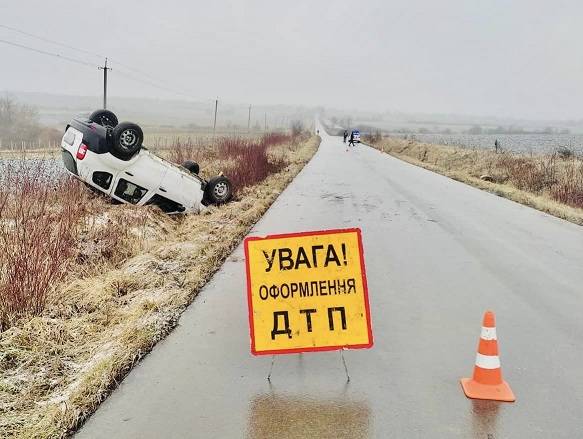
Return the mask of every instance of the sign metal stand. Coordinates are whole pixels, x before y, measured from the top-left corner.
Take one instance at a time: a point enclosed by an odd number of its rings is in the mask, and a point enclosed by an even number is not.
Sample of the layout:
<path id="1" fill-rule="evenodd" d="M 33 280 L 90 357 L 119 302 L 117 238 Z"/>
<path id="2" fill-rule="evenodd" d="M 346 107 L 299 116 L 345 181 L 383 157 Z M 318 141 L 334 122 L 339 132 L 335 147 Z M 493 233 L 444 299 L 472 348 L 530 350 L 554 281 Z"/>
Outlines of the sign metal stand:
<path id="1" fill-rule="evenodd" d="M 350 377 L 348 371 L 346 362 L 343 354 L 344 350 L 345 349 L 341 349 L 340 351 L 341 353 L 341 357 L 345 371 L 347 379 L 347 383 L 350 382 Z"/>
<path id="2" fill-rule="evenodd" d="M 347 380 L 347 383 L 349 383 L 351 379 L 350 378 L 347 366 L 344 355 L 344 349 L 340 349 L 341 358 L 342 362 L 345 372 Z M 272 355 L 272 359 L 267 377 L 267 381 L 271 383 L 271 378 L 274 365 L 275 361 L 276 355 Z"/>
<path id="3" fill-rule="evenodd" d="M 272 355 L 272 359 L 269 371 L 267 378 L 268 381 L 271 382 L 270 378 L 271 378 L 272 373 L 274 365 L 276 355 Z"/>

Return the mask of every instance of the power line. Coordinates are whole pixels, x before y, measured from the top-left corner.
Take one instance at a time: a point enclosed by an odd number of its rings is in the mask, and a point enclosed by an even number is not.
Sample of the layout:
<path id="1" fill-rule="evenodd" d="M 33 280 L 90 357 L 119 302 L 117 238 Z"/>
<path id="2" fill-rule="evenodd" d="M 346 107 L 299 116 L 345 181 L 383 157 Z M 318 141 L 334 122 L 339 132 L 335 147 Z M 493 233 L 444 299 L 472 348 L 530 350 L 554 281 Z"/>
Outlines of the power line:
<path id="1" fill-rule="evenodd" d="M 116 59 L 114 59 L 110 58 L 109 60 L 113 62 L 115 64 L 135 73 L 137 73 L 152 80 L 160 82 L 165 82 L 160 78 L 158 78 L 148 73 L 142 71 L 136 68 L 120 62 Z"/>
<path id="2" fill-rule="evenodd" d="M 2 24 L 0 24 L 0 27 L 22 34 L 39 40 L 53 44 L 83 53 L 103 59 L 105 57 L 96 53 L 79 48 L 63 43 L 37 35 L 33 34 L 29 32 Z"/>
<path id="3" fill-rule="evenodd" d="M 99 66 L 81 60 L 64 55 L 35 48 L 10 41 L 0 39 L 0 43 L 4 43 L 15 47 L 50 56 L 78 64 L 95 68 Z M 143 83 L 162 90 L 193 99 L 198 100 L 197 98 L 188 94 L 154 82 L 140 78 L 122 71 L 117 70 L 117 73 L 132 80 Z"/>
<path id="4" fill-rule="evenodd" d="M 166 81 L 160 78 L 142 72 L 138 69 L 130 67 L 115 60 L 110 58 L 109 61 L 113 61 L 113 66 L 121 66 L 121 68 L 133 72 L 132 74 L 125 72 L 121 71 L 122 75 L 124 75 L 133 79 L 152 86 L 172 92 L 176 94 L 195 99 L 200 101 L 200 98 L 197 98 L 191 95 L 190 91 L 186 90 L 172 88 L 164 85 L 158 85 L 162 83 L 166 83 Z M 135 75 L 136 73 L 146 79 L 141 78 L 137 78 Z M 120 74 L 120 69 L 116 71 Z"/>
<path id="5" fill-rule="evenodd" d="M 147 80 L 142 79 L 135 76 L 126 72 L 121 71 L 116 69 L 116 73 L 138 82 L 140 82 L 162 90 L 178 95 L 192 99 L 196 100 L 200 100 L 200 99 L 172 88 Z"/>
<path id="6" fill-rule="evenodd" d="M 127 70 L 134 72 L 134 75 L 131 75 L 126 73 L 125 76 L 132 79 L 166 91 L 169 91 L 175 94 L 198 100 L 188 93 L 154 83 L 164 83 L 165 81 L 141 70 L 120 62 L 115 59 L 109 58 L 109 62 L 111 62 L 115 65 L 118 65 Z M 103 59 L 105 56 L 57 41 L 16 28 L 2 24 L 0 24 L 0 27 L 52 44 L 53 44 Z M 59 57 L 64 59 L 73 60 L 73 58 L 70 58 L 63 55 L 51 53 L 40 49 L 37 49 L 11 42 L 0 40 L 1 41 L 15 46 L 29 49 L 36 52 Z M 148 78 L 147 80 L 141 79 L 134 76 L 135 74 Z M 83 63 L 92 66 L 94 65 L 78 60 L 73 62 Z M 117 72 L 123 75 L 125 74 L 122 72 Z"/>
<path id="7" fill-rule="evenodd" d="M 46 42 L 83 53 L 102 59 L 105 58 L 105 55 L 101 55 L 87 50 L 76 47 L 54 40 L 16 28 L 2 24 L 0 24 L 0 27 L 37 39 Z M 151 78 L 154 79 L 159 80 L 159 78 L 154 78 L 150 75 L 133 67 L 129 66 L 114 59 L 109 58 L 109 61 L 124 67 L 127 69 Z"/>
<path id="8" fill-rule="evenodd" d="M 0 38 L 0 42 L 3 43 L 31 51 L 46 55 L 51 56 L 65 60 L 71 62 L 83 65 L 92 67 L 96 67 L 96 65 L 77 59 L 56 53 L 34 48 L 32 47 L 17 43 L 1 39 Z"/>

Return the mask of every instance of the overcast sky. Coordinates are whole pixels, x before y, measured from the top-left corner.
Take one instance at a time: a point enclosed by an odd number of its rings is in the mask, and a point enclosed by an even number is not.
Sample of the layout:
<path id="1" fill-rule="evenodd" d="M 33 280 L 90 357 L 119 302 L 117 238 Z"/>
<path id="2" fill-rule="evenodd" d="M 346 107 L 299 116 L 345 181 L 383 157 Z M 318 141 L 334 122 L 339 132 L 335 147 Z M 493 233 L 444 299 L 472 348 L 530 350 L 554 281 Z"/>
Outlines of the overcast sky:
<path id="1" fill-rule="evenodd" d="M 239 1 L 155 0 L 101 0 L 97 1 L 43 0 L 0 1 L 0 23 L 111 58 L 110 94 L 126 96 L 181 97 L 126 76 L 130 74 L 200 100 L 218 98 L 233 103 L 278 103 L 316 105 L 379 111 L 434 112 L 540 119 L 551 118 L 583 118 L 583 2 L 554 0 L 372 0 L 368 1 L 266 0 Z M 73 63 L 0 43 L 0 90 L 35 91 L 96 96 L 101 93 L 101 73 L 94 67 Z M 51 44 L 0 27 L 0 39 L 64 55 L 96 65 L 101 61 L 98 57 Z M 149 80 L 140 72 L 150 73 Z"/>

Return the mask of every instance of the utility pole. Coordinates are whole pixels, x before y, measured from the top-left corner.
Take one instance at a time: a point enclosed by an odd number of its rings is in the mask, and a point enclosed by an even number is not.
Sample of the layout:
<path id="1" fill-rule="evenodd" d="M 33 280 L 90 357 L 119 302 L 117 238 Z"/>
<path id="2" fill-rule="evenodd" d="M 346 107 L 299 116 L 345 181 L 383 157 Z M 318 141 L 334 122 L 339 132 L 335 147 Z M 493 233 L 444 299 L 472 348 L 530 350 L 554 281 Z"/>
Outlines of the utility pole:
<path id="1" fill-rule="evenodd" d="M 215 108 L 214 117 L 213 132 L 213 136 L 215 136 L 216 132 L 216 125 L 217 117 L 218 101 L 218 97 L 215 101 Z"/>
<path id="2" fill-rule="evenodd" d="M 250 133 L 250 128 L 251 112 L 251 105 L 249 105 L 248 122 L 248 133 Z"/>
<path id="3" fill-rule="evenodd" d="M 106 56 L 105 61 L 105 62 L 103 67 L 98 67 L 98 70 L 103 70 L 104 74 L 104 81 L 103 100 L 103 109 L 107 109 L 107 74 L 108 70 L 111 70 L 111 68 L 107 67 L 108 58 Z"/>

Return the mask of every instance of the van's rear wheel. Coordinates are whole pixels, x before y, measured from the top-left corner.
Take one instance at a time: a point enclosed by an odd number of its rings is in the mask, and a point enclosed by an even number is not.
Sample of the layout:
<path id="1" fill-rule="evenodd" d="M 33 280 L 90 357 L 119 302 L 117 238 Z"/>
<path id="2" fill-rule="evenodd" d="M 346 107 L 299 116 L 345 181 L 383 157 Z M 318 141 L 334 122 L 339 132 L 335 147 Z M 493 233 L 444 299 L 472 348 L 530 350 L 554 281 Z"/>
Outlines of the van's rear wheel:
<path id="1" fill-rule="evenodd" d="M 89 117 L 90 121 L 107 128 L 113 129 L 119 124 L 118 119 L 116 115 L 112 112 L 108 110 L 95 110 Z"/>
<path id="2" fill-rule="evenodd" d="M 204 194 L 205 201 L 209 204 L 213 204 L 218 205 L 223 204 L 231 200 L 233 194 L 232 185 L 230 181 L 224 176 L 218 176 L 210 179 L 205 187 Z"/>
<path id="3" fill-rule="evenodd" d="M 121 122 L 113 129 L 111 137 L 112 141 L 112 149 L 121 156 L 128 158 L 135 154 L 141 148 L 143 140 L 143 131 L 137 124 L 129 122 Z"/>

